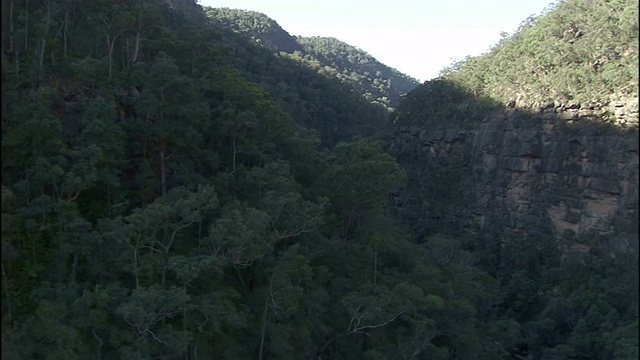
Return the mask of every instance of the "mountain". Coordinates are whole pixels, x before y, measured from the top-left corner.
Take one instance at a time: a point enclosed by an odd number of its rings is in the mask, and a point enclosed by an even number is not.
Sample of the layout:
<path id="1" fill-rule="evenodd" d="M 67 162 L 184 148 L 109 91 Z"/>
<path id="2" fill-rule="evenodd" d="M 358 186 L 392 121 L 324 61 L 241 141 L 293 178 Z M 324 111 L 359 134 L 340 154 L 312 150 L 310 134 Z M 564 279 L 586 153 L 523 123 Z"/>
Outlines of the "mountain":
<path id="1" fill-rule="evenodd" d="M 378 139 L 390 112 L 380 104 L 373 104 L 350 85 L 255 43 L 208 19 L 202 9 L 190 0 L 31 1 L 2 1 L 2 317 L 2 357 L 9 359 L 53 358 L 57 359 L 310 358 L 406 357 L 418 350 L 427 355 L 442 353 L 453 344 L 490 343 L 489 337 L 466 320 L 449 316 L 460 308 L 474 308 L 480 301 L 464 294 L 466 286 L 460 282 L 453 291 L 448 276 L 424 250 L 388 214 L 387 191 L 403 182 L 406 176 Z M 482 352 L 500 353 L 498 345 Z M 479 348 L 472 344 L 463 351 L 472 352 Z M 482 279 L 479 271 L 470 278 Z"/>
<path id="2" fill-rule="evenodd" d="M 394 194 L 396 216 L 412 228 L 415 236 L 428 244 L 431 237 L 445 235 L 464 240 L 464 248 L 477 256 L 478 265 L 501 281 L 504 298 L 497 315 L 516 320 L 511 353 L 514 357 L 540 359 L 585 359 L 600 356 L 612 358 L 637 357 L 637 351 L 616 354 L 623 341 L 598 348 L 595 338 L 605 338 L 611 323 L 615 329 L 627 328 L 634 337 L 638 334 L 638 167 L 638 1 L 609 1 L 567 0 L 524 22 L 516 33 L 505 38 L 487 54 L 455 63 L 438 78 L 419 86 L 402 101 L 392 116 L 394 125 L 389 149 L 408 174 L 407 186 Z M 590 341 L 583 337 L 587 331 L 594 335 Z M 620 302 L 621 296 L 633 300 Z M 597 317 L 603 322 L 592 323 Z"/>
<path id="3" fill-rule="evenodd" d="M 324 71 L 337 77 L 353 85 L 359 93 L 364 94 L 369 100 L 376 100 L 392 107 L 398 104 L 401 97 L 419 85 L 418 81 L 400 72 L 381 63 L 364 51 L 334 38 L 326 37 L 296 37 L 303 48 L 302 57 L 306 56 L 319 62 L 320 66 L 324 67 Z"/>
<path id="4" fill-rule="evenodd" d="M 360 254 L 367 245 L 365 223 L 384 223 L 385 190 L 403 180 L 402 172 L 378 141 L 363 138 L 378 133 L 388 116 L 386 108 L 369 102 L 339 80 L 328 78 L 291 59 L 282 58 L 232 32 L 212 24 L 193 0 L 128 0 L 26 2 L 2 1 L 2 356 L 9 359 L 162 358 L 299 358 L 304 354 L 353 352 L 342 330 L 350 325 L 349 334 L 362 330 L 349 324 L 350 316 L 339 303 L 373 300 L 385 309 L 375 315 L 380 319 L 406 311 L 391 289 L 406 280 L 376 270 L 376 276 L 386 279 L 375 290 L 386 298 L 381 300 L 366 291 L 369 256 L 350 269 L 334 265 Z M 400 233 L 381 240 L 375 254 L 390 255 L 390 242 L 412 246 Z M 343 286 L 352 275 L 358 284 Z"/>
<path id="5" fill-rule="evenodd" d="M 371 100 L 361 94 L 352 84 L 342 81 L 335 77 L 320 74 L 317 69 L 306 62 L 282 52 L 275 54 L 272 49 L 258 43 L 215 19 L 209 23 L 223 35 L 219 45 L 232 52 L 234 65 L 244 77 L 257 84 L 271 95 L 281 108 L 295 119 L 298 124 L 318 132 L 322 145 L 331 147 L 340 141 L 349 140 L 355 136 L 369 136 L 379 131 L 387 120 L 389 115 L 389 106 Z M 293 38 L 283 31 L 275 33 L 284 37 L 271 37 L 273 42 L 284 43 Z M 204 8 L 204 13 L 210 21 L 222 9 Z M 256 19 L 269 20 L 268 24 L 256 27 L 263 29 L 276 27 L 277 24 L 265 16 Z M 232 10 L 233 14 L 242 15 L 246 13 Z"/>
<path id="6" fill-rule="evenodd" d="M 390 116 L 389 107 L 366 98 L 357 84 L 330 75 L 355 64 L 369 67 L 367 57 L 332 39 L 312 39 L 313 45 L 273 29 L 275 45 L 292 39 L 302 47 L 291 54 L 269 48 L 217 21 L 193 0 L 8 0 L 2 2 L 2 107 L 2 214 L 1 264 L 2 357 L 11 359 L 638 359 L 637 199 L 638 153 L 633 97 L 598 104 L 561 102 L 528 108 L 522 98 L 502 98 L 469 79 L 494 71 L 465 65 L 411 91 Z M 622 86 L 632 72 L 616 50 L 633 59 L 636 47 L 614 29 L 629 29 L 638 5 L 621 1 L 597 2 L 582 0 L 565 3 L 535 22 L 557 15 L 567 21 L 589 18 L 574 11 L 594 6 L 595 44 L 606 44 L 611 61 L 591 90 L 611 86 L 629 97 L 638 91 Z M 345 52 L 344 58 L 326 55 L 333 65 L 321 71 L 317 58 L 296 51 L 315 51 L 316 56 Z M 515 33 L 508 46 L 521 49 Z"/>
<path id="7" fill-rule="evenodd" d="M 406 75 L 381 63 L 364 51 L 334 38 L 322 37 L 294 37 L 280 27 L 275 21 L 264 14 L 252 11 L 224 8 L 206 8 L 205 11 L 209 17 L 219 23 L 251 38 L 259 44 L 269 48 L 277 53 L 300 62 L 327 76 L 337 78 L 353 87 L 356 91 L 367 99 L 391 108 L 397 105 L 401 96 L 412 90 L 420 83 L 416 80 Z"/>
<path id="8" fill-rule="evenodd" d="M 478 96 L 485 96 L 506 104 L 511 102 L 519 108 L 535 109 L 539 106 L 553 103 L 558 106 L 575 106 L 579 104 L 585 109 L 592 107 L 605 107 L 622 99 L 632 100 L 637 97 L 638 79 L 638 12 L 636 2 L 627 0 L 600 3 L 588 1 L 561 1 L 554 10 L 543 15 L 525 20 L 516 34 L 505 36 L 488 55 L 464 60 L 444 71 L 443 77 L 448 79 Z M 616 121 L 626 121 L 619 112 Z M 609 107 L 612 116 L 615 111 Z"/>
<path id="9" fill-rule="evenodd" d="M 288 53 L 292 53 L 295 51 L 302 51 L 302 47 L 295 38 L 282 28 L 276 21 L 261 13 L 253 11 L 225 8 L 216 8 L 208 7 L 203 9 L 208 17 L 238 33 L 246 35 L 253 39 L 261 45 L 277 51 L 282 51 Z"/>
<path id="10" fill-rule="evenodd" d="M 527 222 L 526 227 L 514 218 L 512 226 L 528 231 L 543 232 L 553 228 L 549 233 L 560 237 L 566 229 L 581 235 L 596 229 L 602 233 L 615 233 L 611 217 L 623 217 L 629 220 L 636 215 L 628 210 L 637 208 L 637 193 L 638 149 L 636 140 L 638 125 L 638 37 L 637 4 L 627 1 L 605 4 L 579 0 L 562 2 L 552 11 L 526 21 L 517 33 L 501 41 L 490 53 L 455 64 L 437 79 L 425 83 L 409 94 L 392 116 L 399 134 L 418 137 L 429 155 L 444 156 L 436 148 L 444 146 L 451 159 L 460 156 L 471 165 L 467 170 L 487 179 L 464 180 L 479 186 L 496 177 L 505 178 L 504 191 L 474 189 L 474 193 L 488 208 L 503 209 L 509 214 L 520 213 L 540 219 L 538 211 L 549 215 L 546 225 Z M 465 204 L 467 216 L 483 214 Z M 637 224 L 629 229 L 631 238 L 637 235 Z M 528 207 L 535 207 L 537 202 L 542 207 L 534 212 Z M 496 208 L 498 198 L 506 203 Z M 407 159 L 411 167 L 416 163 Z"/>

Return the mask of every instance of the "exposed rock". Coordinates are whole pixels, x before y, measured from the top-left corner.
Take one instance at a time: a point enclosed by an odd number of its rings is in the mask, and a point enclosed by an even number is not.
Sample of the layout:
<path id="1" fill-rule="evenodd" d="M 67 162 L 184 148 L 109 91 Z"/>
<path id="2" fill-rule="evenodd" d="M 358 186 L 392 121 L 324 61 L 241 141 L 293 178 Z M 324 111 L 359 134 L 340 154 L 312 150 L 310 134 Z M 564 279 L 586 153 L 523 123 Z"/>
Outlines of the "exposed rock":
<path id="1" fill-rule="evenodd" d="M 442 124 L 441 128 L 397 127 L 389 150 L 406 169 L 409 176 L 409 183 L 400 195 L 402 204 L 398 210 L 408 223 L 419 224 L 414 230 L 426 234 L 438 231 L 457 231 L 474 232 L 480 229 L 506 236 L 551 235 L 562 238 L 578 235 L 595 234 L 610 240 L 618 248 L 637 246 L 638 232 L 638 127 L 624 128 L 591 120 L 588 111 L 593 105 L 566 104 L 565 111 L 532 114 L 524 111 L 508 110 L 489 117 L 488 121 L 471 130 L 446 128 L 447 124 Z M 620 109 L 625 109 L 625 115 L 637 109 L 637 102 L 624 102 Z M 537 109 L 553 108 L 554 104 L 545 104 Z"/>

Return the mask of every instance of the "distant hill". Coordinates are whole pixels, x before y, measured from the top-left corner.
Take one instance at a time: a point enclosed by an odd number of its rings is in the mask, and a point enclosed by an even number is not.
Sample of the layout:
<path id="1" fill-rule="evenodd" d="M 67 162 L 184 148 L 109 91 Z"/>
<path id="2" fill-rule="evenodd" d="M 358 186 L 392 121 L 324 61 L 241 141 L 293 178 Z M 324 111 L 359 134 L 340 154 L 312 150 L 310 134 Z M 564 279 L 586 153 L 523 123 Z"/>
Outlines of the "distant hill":
<path id="1" fill-rule="evenodd" d="M 296 38 L 292 36 L 280 26 L 277 22 L 266 15 L 258 12 L 226 8 L 217 8 L 205 7 L 204 10 L 208 17 L 233 30 L 234 32 L 248 35 L 258 43 L 269 48 L 290 53 L 303 50 Z"/>
<path id="2" fill-rule="evenodd" d="M 384 103 L 394 106 L 399 102 L 400 96 L 412 90 L 418 85 L 418 81 L 402 73 L 395 69 L 381 63 L 372 56 L 366 52 L 332 37 L 297 37 L 298 42 L 303 46 L 306 55 L 316 59 L 324 66 L 335 70 L 335 75 L 339 78 L 354 85 L 362 93 L 369 98 L 380 100 Z"/>
<path id="3" fill-rule="evenodd" d="M 355 136 L 371 136 L 380 130 L 389 117 L 389 108 L 382 104 L 368 100 L 350 84 L 332 76 L 325 76 L 306 62 L 284 52 L 274 54 L 271 48 L 260 45 L 249 37 L 217 21 L 208 23 L 222 36 L 216 47 L 234 56 L 228 58 L 244 78 L 257 85 L 271 96 L 281 109 L 292 117 L 298 125 L 316 132 L 324 147 L 332 147 L 339 142 L 351 140 Z M 273 41 L 283 43 L 288 35 L 284 34 L 284 41 Z M 255 27 L 266 29 L 267 25 Z"/>
<path id="4" fill-rule="evenodd" d="M 204 8 L 208 17 L 240 34 L 247 35 L 259 44 L 269 48 L 283 56 L 291 58 L 303 63 L 324 75 L 337 78 L 348 84 L 370 101 L 382 104 L 389 108 L 395 107 L 398 103 L 401 95 L 405 94 L 419 85 L 419 81 L 383 64 L 364 51 L 334 38 L 328 37 L 294 37 L 280 27 L 276 21 L 259 12 L 225 8 Z"/>

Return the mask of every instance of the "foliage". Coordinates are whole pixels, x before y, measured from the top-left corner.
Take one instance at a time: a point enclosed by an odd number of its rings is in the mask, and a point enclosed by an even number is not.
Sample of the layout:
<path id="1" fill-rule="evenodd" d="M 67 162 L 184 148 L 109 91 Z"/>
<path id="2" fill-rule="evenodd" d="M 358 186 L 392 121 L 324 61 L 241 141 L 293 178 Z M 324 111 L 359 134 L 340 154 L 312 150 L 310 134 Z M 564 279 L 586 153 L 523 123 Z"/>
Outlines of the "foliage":
<path id="1" fill-rule="evenodd" d="M 393 130 L 415 140 L 393 142 L 397 159 L 407 172 L 406 196 L 397 196 L 396 216 L 412 229 L 415 237 L 431 250 L 432 264 L 456 263 L 455 242 L 459 241 L 457 250 L 470 256 L 480 278 L 479 282 L 493 297 L 475 289 L 464 301 L 481 298 L 480 302 L 471 306 L 482 320 L 482 331 L 500 345 L 492 349 L 494 358 L 564 359 L 628 359 L 637 357 L 638 292 L 637 247 L 635 243 L 625 250 L 614 249 L 587 236 L 566 240 L 540 235 L 515 237 L 499 227 L 495 233 L 485 233 L 478 227 L 469 232 L 459 229 L 467 217 L 460 214 L 460 207 L 475 208 L 469 192 L 484 186 L 468 178 L 471 159 L 464 136 L 476 136 L 490 139 L 489 147 L 503 146 L 501 116 L 540 124 L 540 111 L 559 112 L 568 107 L 581 110 L 602 107 L 621 98 L 631 101 L 638 96 L 638 1 L 607 1 L 568 0 L 557 3 L 540 15 L 526 19 L 515 34 L 507 35 L 488 53 L 456 62 L 442 72 L 439 78 L 426 82 L 407 94 L 392 115 Z M 596 121 L 583 123 L 579 129 L 593 129 L 594 136 L 620 130 L 606 123 L 610 115 L 605 114 Z M 461 348 L 479 352 L 471 340 Z M 624 134 L 637 135 L 637 129 L 631 128 Z M 456 238 L 444 240 L 439 231 Z M 453 289 L 459 283 L 453 278 L 450 285 Z M 440 344 L 442 337 L 436 337 L 432 343 Z M 453 339 L 446 339 L 447 346 L 452 346 Z M 490 178 L 499 183 L 503 178 Z M 565 131 L 577 131 L 578 126 Z M 536 231 L 525 226 L 524 231 Z M 512 112 L 508 108 L 520 108 Z"/>
<path id="2" fill-rule="evenodd" d="M 362 94 L 368 99 L 394 109 L 398 104 L 401 96 L 413 90 L 418 84 L 416 80 L 382 64 L 369 54 L 334 38 L 320 37 L 297 37 L 298 42 L 302 45 L 303 50 L 300 54 L 293 52 L 292 57 L 305 59 L 320 72 L 338 78 L 354 87 L 358 93 Z M 318 62 L 316 66 L 313 61 Z"/>
<path id="3" fill-rule="evenodd" d="M 560 104 L 597 102 L 606 102 L 611 100 L 610 96 L 632 98 L 638 96 L 638 2 L 630 0 L 608 1 L 568 0 L 557 3 L 551 11 L 547 10 L 539 16 L 527 19 L 514 34 L 505 37 L 488 53 L 479 57 L 467 58 L 454 64 L 442 72 L 441 77 L 467 90 L 503 103 L 516 99 L 522 107 L 530 107 L 550 101 Z"/>
<path id="4" fill-rule="evenodd" d="M 437 234 L 418 241 L 391 215 L 388 194 L 408 181 L 405 172 L 372 136 L 381 130 L 388 113 L 345 84 L 262 47 L 214 23 L 193 1 L 133 0 L 50 0 L 39 2 L 3 1 L 2 136 L 2 354 L 10 359 L 132 359 L 225 358 L 240 359 L 401 358 L 406 359 L 505 358 L 519 346 L 538 356 L 630 357 L 637 354 L 637 296 L 625 297 L 636 283 L 626 270 L 638 261 L 621 253 L 615 262 L 600 257 L 560 259 L 552 244 L 522 244 L 500 255 L 499 271 L 481 262 L 461 240 Z M 314 50 L 345 69 L 355 62 L 362 66 L 372 59 L 346 48 L 347 59 L 330 57 L 344 45 L 330 41 Z M 430 91 L 437 99 L 423 111 L 447 111 L 448 94 L 439 82 Z M 539 285 L 553 296 L 531 300 Z M 558 277 L 561 270 L 567 272 L 566 279 L 546 285 L 547 277 Z M 542 272 L 538 260 L 547 256 Z"/>
<path id="5" fill-rule="evenodd" d="M 248 36 L 261 45 L 267 47 L 281 56 L 292 59 L 308 67 L 325 76 L 338 79 L 369 101 L 382 105 L 389 109 L 394 108 L 400 100 L 400 96 L 410 91 L 418 85 L 418 81 L 391 68 L 381 63 L 364 51 L 349 45 L 334 38 L 324 37 L 292 37 L 273 20 L 258 12 L 224 8 L 204 8 L 208 17 L 241 34 Z"/>

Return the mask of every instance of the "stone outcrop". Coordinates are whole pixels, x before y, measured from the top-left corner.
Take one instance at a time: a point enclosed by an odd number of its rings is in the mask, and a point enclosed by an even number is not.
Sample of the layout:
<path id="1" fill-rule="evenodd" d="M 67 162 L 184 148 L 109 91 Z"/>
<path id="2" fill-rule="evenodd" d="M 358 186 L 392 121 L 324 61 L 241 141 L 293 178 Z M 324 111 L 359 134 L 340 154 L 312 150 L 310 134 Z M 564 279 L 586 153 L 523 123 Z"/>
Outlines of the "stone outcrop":
<path id="1" fill-rule="evenodd" d="M 516 108 L 540 114 L 557 114 L 562 119 L 568 120 L 570 123 L 574 120 L 587 119 L 587 118 L 601 121 L 621 127 L 629 127 L 638 126 L 639 112 L 638 97 L 630 98 L 620 94 L 611 94 L 607 100 L 590 101 L 582 103 L 575 101 L 558 99 L 554 101 L 547 101 L 536 103 L 530 103 L 526 94 L 519 94 L 504 104 L 508 108 Z"/>
<path id="2" fill-rule="evenodd" d="M 638 246 L 638 129 L 634 126 L 626 128 L 593 120 L 592 114 L 612 107 L 625 115 L 626 122 L 637 123 L 637 98 L 635 101 L 605 104 L 598 108 L 596 104 L 570 105 L 542 104 L 535 112 L 509 109 L 487 116 L 482 124 L 472 129 L 451 128 L 444 124 L 427 128 L 416 126 L 397 127 L 389 150 L 407 170 L 410 182 L 395 197 L 397 212 L 410 224 L 415 224 L 414 231 L 427 235 L 434 232 L 484 232 L 505 237 L 550 235 L 569 240 L 577 236 L 591 235 L 608 240 L 613 247 L 624 249 Z"/>

